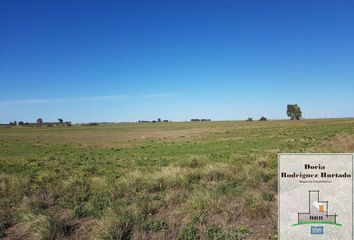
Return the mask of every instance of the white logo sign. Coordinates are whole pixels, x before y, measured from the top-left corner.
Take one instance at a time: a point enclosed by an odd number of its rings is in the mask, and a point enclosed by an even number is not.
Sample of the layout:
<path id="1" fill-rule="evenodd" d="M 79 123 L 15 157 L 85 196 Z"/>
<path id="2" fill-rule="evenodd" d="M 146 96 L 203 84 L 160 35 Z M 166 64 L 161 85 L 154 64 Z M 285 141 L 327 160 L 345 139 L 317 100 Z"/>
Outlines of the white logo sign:
<path id="1" fill-rule="evenodd" d="M 301 240 L 316 239 L 332 239 L 353 240 L 353 154 L 279 154 L 278 165 L 278 206 L 279 210 L 278 225 L 278 235 L 280 240 L 291 239 Z"/>

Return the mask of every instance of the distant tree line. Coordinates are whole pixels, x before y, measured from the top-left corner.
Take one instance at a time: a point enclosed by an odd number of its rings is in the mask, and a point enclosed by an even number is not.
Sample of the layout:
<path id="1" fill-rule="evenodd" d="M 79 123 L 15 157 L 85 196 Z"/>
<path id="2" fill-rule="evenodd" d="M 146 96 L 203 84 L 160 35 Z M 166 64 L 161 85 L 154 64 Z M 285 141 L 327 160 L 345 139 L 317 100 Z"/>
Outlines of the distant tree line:
<path id="1" fill-rule="evenodd" d="M 169 122 L 173 122 L 169 120 L 163 120 L 160 118 L 156 119 L 158 120 L 139 120 L 138 123 L 157 123 L 166 122 L 164 123 Z"/>
<path id="2" fill-rule="evenodd" d="M 194 122 L 195 122 L 204 121 L 202 122 L 207 121 L 211 121 L 211 119 L 192 119 L 189 121 Z"/>
<path id="3" fill-rule="evenodd" d="M 47 127 L 56 126 L 70 126 L 73 124 L 69 121 L 64 121 L 61 117 L 60 119 L 59 117 L 57 122 L 44 122 L 42 118 L 38 118 L 35 123 L 31 122 L 17 121 L 10 122 L 9 124 L 1 124 L 1 126 L 49 126 Z"/>
<path id="4" fill-rule="evenodd" d="M 11 122 L 8 124 L 0 124 L 0 126 L 4 126 L 6 127 L 19 125 L 20 126 L 70 126 L 72 125 L 70 121 L 64 121 L 61 117 L 60 119 L 59 117 L 57 122 L 44 122 L 42 118 L 38 118 L 35 123 L 31 123 L 22 121 L 15 121 Z M 287 107 L 287 111 L 286 113 L 288 117 L 292 120 L 301 120 L 302 118 L 302 112 L 300 107 L 296 104 L 288 104 Z M 173 121 L 168 120 L 163 120 L 160 118 L 155 119 L 157 120 L 140 120 L 137 122 L 142 123 L 152 123 L 171 122 Z M 211 121 L 211 119 L 204 119 L 194 118 L 189 121 L 194 122 L 200 122 Z M 95 125 L 99 125 L 99 123 L 92 122 L 87 124 L 83 124 L 83 125 L 90 126 Z M 267 117 L 263 116 L 258 120 L 261 121 L 268 121 Z M 253 121 L 253 117 L 249 117 L 246 121 Z"/>

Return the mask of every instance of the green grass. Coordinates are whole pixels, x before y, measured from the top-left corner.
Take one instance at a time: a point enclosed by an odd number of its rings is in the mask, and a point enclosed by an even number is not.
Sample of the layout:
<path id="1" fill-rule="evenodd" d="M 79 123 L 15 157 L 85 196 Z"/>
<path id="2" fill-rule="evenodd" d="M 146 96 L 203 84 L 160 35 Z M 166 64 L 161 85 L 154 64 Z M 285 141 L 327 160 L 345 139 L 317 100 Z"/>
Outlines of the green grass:
<path id="1" fill-rule="evenodd" d="M 342 224 L 338 223 L 329 222 L 319 221 L 311 221 L 307 222 L 302 222 L 295 224 L 291 225 L 294 226 L 296 226 L 310 224 L 324 224 L 328 225 L 341 226 L 339 227 L 343 226 Z"/>
<path id="2" fill-rule="evenodd" d="M 0 237 L 9 234 L 22 234 L 19 238 L 54 239 L 62 238 L 87 239 L 270 239 L 276 237 L 277 189 L 277 152 L 354 152 L 354 119 L 319 120 L 251 122 L 241 121 L 223 122 L 118 124 L 94 126 L 50 127 L 24 127 L 0 128 Z M 258 224 L 266 227 L 257 228 Z"/>

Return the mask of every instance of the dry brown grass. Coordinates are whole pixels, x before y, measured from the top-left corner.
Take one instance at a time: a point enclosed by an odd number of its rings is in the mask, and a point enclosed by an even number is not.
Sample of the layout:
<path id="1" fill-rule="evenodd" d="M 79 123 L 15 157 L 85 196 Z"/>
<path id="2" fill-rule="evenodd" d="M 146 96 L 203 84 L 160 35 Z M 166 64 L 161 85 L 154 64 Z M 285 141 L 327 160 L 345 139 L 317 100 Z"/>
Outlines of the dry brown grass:
<path id="1" fill-rule="evenodd" d="M 348 152 L 354 152 L 354 136 L 353 134 L 343 133 L 342 134 L 338 134 L 334 137 L 336 138 L 331 139 L 329 143 L 329 146 L 337 151 Z"/>

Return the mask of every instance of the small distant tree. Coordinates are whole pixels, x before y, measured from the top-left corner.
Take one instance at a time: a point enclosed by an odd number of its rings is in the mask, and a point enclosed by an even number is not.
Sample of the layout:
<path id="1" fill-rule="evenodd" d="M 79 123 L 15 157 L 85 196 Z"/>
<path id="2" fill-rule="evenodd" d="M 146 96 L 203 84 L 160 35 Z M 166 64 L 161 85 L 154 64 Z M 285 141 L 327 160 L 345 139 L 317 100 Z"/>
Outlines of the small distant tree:
<path id="1" fill-rule="evenodd" d="M 161 120 L 162 119 L 158 118 L 157 122 L 161 122 Z"/>
<path id="2" fill-rule="evenodd" d="M 42 118 L 38 118 L 36 122 L 36 123 L 40 125 L 43 124 L 43 119 Z"/>
<path id="3" fill-rule="evenodd" d="M 267 121 L 268 119 L 264 116 L 263 116 L 258 120 L 261 121 Z"/>
<path id="4" fill-rule="evenodd" d="M 250 117 L 246 120 L 249 121 L 253 121 L 253 118 Z"/>
<path id="5" fill-rule="evenodd" d="M 21 126 L 25 124 L 24 123 L 23 121 L 19 121 L 18 124 L 19 125 Z"/>
<path id="6" fill-rule="evenodd" d="M 296 104 L 288 104 L 287 107 L 287 116 L 290 117 L 291 120 L 298 120 L 302 119 L 302 112 L 300 107 Z"/>
<path id="7" fill-rule="evenodd" d="M 15 127 L 17 125 L 17 121 L 14 121 L 13 124 Z"/>
<path id="8" fill-rule="evenodd" d="M 58 118 L 58 120 L 59 124 L 63 124 L 63 119 L 62 118 Z"/>

